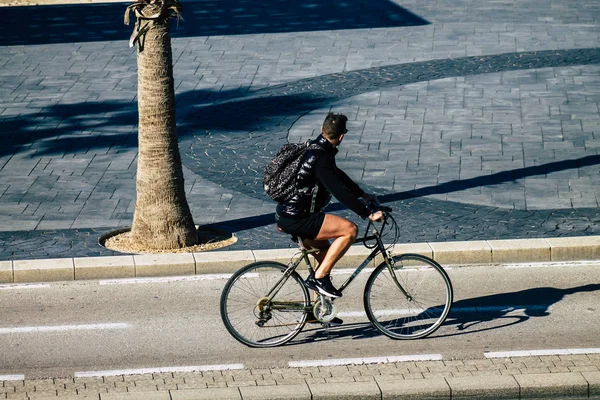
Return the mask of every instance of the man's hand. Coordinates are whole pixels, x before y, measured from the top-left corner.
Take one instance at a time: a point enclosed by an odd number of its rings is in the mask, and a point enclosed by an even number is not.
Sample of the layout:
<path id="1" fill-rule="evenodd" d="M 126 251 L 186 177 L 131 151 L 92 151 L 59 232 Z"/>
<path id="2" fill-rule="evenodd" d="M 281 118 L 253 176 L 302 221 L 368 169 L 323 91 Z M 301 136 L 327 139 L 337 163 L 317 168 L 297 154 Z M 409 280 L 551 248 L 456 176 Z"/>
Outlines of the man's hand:
<path id="1" fill-rule="evenodd" d="M 383 215 L 382 211 L 377 211 L 374 213 L 370 214 L 368 218 L 372 221 L 380 221 L 383 219 Z"/>
<path id="2" fill-rule="evenodd" d="M 365 192 L 362 196 L 362 198 L 365 202 L 370 203 L 379 203 L 379 202 L 376 196 Z"/>

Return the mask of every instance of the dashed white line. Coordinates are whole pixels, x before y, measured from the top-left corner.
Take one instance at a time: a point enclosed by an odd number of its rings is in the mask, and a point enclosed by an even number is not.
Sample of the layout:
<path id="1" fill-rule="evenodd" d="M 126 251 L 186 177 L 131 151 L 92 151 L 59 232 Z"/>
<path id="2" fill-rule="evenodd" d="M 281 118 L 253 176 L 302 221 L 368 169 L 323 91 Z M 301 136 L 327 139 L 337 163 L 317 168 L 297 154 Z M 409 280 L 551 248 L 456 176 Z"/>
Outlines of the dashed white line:
<path id="1" fill-rule="evenodd" d="M 550 308 L 552 304 L 535 304 L 531 305 L 509 305 L 487 306 L 463 307 L 457 308 L 453 308 L 450 313 L 485 313 L 489 312 L 494 313 L 501 312 L 524 311 L 533 311 L 546 310 Z"/>
<path id="2" fill-rule="evenodd" d="M 221 364 L 219 365 L 189 366 L 162 367 L 150 368 L 128 369 L 114 370 L 94 371 L 76 372 L 74 377 L 90 377 L 109 376 L 130 375 L 134 375 L 158 373 L 196 372 L 204 371 L 237 370 L 244 369 L 244 364 Z"/>
<path id="3" fill-rule="evenodd" d="M 54 332 L 59 332 L 81 330 L 97 330 L 120 329 L 125 329 L 130 327 L 130 325 L 125 323 L 107 323 L 105 324 L 93 324 L 71 325 L 45 326 L 14 327 L 0 328 L 0 334 L 27 333 Z"/>
<path id="4" fill-rule="evenodd" d="M 484 352 L 484 356 L 487 358 L 499 358 L 522 357 L 537 356 L 560 355 L 594 354 L 600 354 L 600 348 L 575 348 L 573 349 L 551 349 L 529 350 L 512 351 L 494 352 Z"/>
<path id="5" fill-rule="evenodd" d="M 422 355 L 385 356 L 377 357 L 365 357 L 357 358 L 335 359 L 313 360 L 308 360 L 292 361 L 288 362 L 288 366 L 293 368 L 304 367 L 332 366 L 347 365 L 356 365 L 382 363 L 400 362 L 421 361 L 429 361 L 442 360 L 442 354 L 424 354 Z"/>
<path id="6" fill-rule="evenodd" d="M 201 274 L 203 275 L 184 276 L 166 277 L 144 278 L 128 278 L 104 280 L 97 281 L 99 285 L 113 285 L 136 284 L 165 283 L 171 282 L 190 281 L 219 280 L 229 279 L 232 274 Z"/>
<path id="7" fill-rule="evenodd" d="M 46 288 L 50 286 L 49 284 L 11 284 L 9 285 L 0 285 L 0 290 L 14 290 L 31 289 L 35 289 Z"/>
<path id="8" fill-rule="evenodd" d="M 487 306 L 465 307 L 457 307 L 451 309 L 451 314 L 468 313 L 496 313 L 501 312 L 506 313 L 547 310 L 551 307 L 551 304 L 535 304 L 531 305 L 509 305 Z M 399 309 L 381 310 L 374 312 L 378 316 L 411 315 L 418 311 L 425 311 L 425 309 L 414 308 L 412 309 Z M 341 311 L 336 315 L 343 318 L 362 318 L 366 317 L 366 313 L 363 311 Z"/>
<path id="9" fill-rule="evenodd" d="M 3 381 L 15 381 L 24 380 L 26 376 L 22 375 L 0 375 L 0 382 Z"/>
<path id="10" fill-rule="evenodd" d="M 502 264 L 503 267 L 508 269 L 531 268 L 544 268 L 567 267 L 595 266 L 598 265 L 598 261 L 567 261 L 565 262 L 546 262 L 526 263 L 506 264 Z"/>

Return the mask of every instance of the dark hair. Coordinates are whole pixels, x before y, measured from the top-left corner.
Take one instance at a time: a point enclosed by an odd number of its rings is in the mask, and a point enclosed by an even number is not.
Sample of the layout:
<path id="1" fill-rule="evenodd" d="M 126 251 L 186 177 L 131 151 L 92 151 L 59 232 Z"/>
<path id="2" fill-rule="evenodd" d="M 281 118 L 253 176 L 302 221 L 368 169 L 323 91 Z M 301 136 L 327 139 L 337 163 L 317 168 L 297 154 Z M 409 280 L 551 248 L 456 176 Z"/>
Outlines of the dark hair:
<path id="1" fill-rule="evenodd" d="M 341 114 L 337 114 L 330 112 L 326 117 L 323 124 L 322 128 L 322 132 L 325 137 L 329 139 L 336 139 L 347 132 L 346 127 L 346 123 L 348 119 L 345 115 Z"/>

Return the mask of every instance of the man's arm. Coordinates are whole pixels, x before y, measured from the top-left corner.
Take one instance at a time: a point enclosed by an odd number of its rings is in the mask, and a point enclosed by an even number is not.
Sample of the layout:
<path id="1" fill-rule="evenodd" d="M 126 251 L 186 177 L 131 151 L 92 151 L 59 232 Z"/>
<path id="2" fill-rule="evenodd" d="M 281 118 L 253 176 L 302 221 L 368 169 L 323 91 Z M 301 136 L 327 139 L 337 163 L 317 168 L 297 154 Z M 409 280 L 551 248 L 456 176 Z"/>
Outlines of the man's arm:
<path id="1" fill-rule="evenodd" d="M 356 197 L 362 197 L 365 193 L 359 186 L 359 185 L 354 182 L 344 171 L 335 166 L 337 174 L 341 179 L 344 185 L 345 185 L 353 192 Z"/>
<path id="2" fill-rule="evenodd" d="M 357 197 L 361 197 L 366 203 L 379 203 L 378 199 L 375 195 L 364 192 L 347 174 L 336 166 L 338 173 L 346 185 L 355 193 Z M 383 216 L 382 211 L 378 211 L 370 215 L 367 217 L 373 221 L 379 221 Z"/>
<path id="3" fill-rule="evenodd" d="M 317 161 L 315 167 L 317 176 L 320 181 L 333 196 L 354 212 L 364 219 L 369 217 L 370 213 L 366 207 L 359 199 L 365 192 L 342 171 L 335 166 L 328 157 L 320 157 Z"/>

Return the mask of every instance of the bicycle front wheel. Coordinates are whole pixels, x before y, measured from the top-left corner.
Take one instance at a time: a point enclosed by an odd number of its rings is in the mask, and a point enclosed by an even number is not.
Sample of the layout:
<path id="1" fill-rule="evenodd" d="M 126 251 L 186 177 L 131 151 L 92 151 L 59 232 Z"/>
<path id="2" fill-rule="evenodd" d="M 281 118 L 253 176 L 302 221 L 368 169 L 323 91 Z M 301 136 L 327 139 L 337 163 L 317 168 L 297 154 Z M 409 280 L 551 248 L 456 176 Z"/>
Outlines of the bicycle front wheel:
<path id="1" fill-rule="evenodd" d="M 226 284 L 221 295 L 220 306 L 221 318 L 226 328 L 235 339 L 246 345 L 253 347 L 271 347 L 280 345 L 292 339 L 300 332 L 306 321 L 307 316 L 306 311 L 310 304 L 309 295 L 299 275 L 294 270 L 288 278 L 284 280 L 284 273 L 288 266 L 275 262 L 257 262 L 245 266 L 234 274 Z M 280 288 L 270 295 L 273 290 L 278 284 Z"/>
<path id="2" fill-rule="evenodd" d="M 370 322 L 380 331 L 393 339 L 414 339 L 426 337 L 439 328 L 448 315 L 453 299 L 453 289 L 448 275 L 440 265 L 428 257 L 415 254 L 406 254 L 392 257 L 392 269 L 384 262 L 377 267 L 368 279 L 364 294 L 364 307 Z"/>

